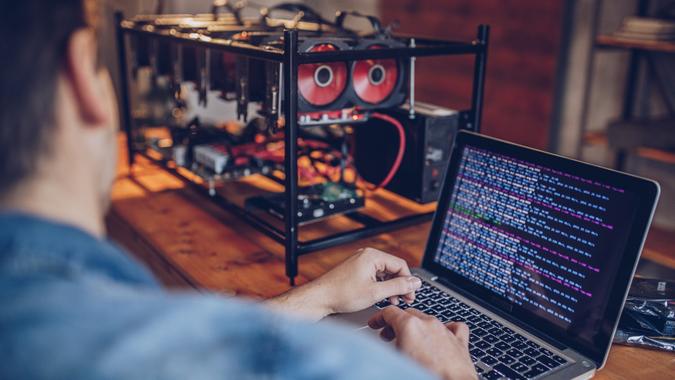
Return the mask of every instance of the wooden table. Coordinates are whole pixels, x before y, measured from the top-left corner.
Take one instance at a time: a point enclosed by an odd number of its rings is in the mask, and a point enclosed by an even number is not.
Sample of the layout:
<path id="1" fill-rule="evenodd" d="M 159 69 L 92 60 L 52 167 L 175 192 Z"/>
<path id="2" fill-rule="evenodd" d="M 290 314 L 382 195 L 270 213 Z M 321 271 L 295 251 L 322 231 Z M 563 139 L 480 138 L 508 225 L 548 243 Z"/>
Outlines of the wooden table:
<path id="1" fill-rule="evenodd" d="M 113 202 L 108 218 L 109 234 L 150 267 L 167 287 L 187 287 L 260 298 L 274 296 L 288 289 L 288 281 L 284 272 L 284 254 L 282 246 L 228 213 L 205 201 L 203 197 L 189 188 L 181 181 L 143 158 L 139 159 L 131 174 L 127 169 L 123 148 L 117 178 L 112 192 Z M 412 266 L 419 266 L 429 228 L 429 223 L 420 225 L 300 257 L 298 282 L 301 284 L 315 278 L 346 258 L 359 247 L 370 246 L 401 256 Z M 675 379 L 675 355 L 667 353 L 623 346 L 613 346 L 607 366 L 595 377 L 601 379 Z M 675 258 L 664 250 L 647 250 L 643 255 L 675 268 Z M 656 246 L 663 249 L 662 239 Z M 664 238 L 671 236 L 662 232 Z"/>

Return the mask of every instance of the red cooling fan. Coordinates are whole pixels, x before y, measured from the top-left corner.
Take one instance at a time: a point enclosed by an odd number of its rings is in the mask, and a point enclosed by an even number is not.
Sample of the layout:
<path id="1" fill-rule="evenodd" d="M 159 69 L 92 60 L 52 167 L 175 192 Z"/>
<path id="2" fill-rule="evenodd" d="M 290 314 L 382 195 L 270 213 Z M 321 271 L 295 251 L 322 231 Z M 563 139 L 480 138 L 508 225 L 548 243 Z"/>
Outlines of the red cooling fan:
<path id="1" fill-rule="evenodd" d="M 348 71 L 346 63 L 338 62 L 333 62 L 329 63 L 305 64 L 299 66 L 298 71 L 298 84 L 299 92 L 306 102 L 315 107 L 322 106 L 326 106 L 337 100 L 346 88 L 347 82 Z M 340 50 L 332 44 L 325 43 L 323 44 L 318 44 L 309 49 L 308 52 L 318 52 L 333 51 Z"/>
<path id="2" fill-rule="evenodd" d="M 364 102 L 372 104 L 377 104 L 382 102 L 388 98 L 393 92 L 398 83 L 399 75 L 399 70 L 397 61 L 393 59 L 372 59 L 370 60 L 355 61 L 353 68 L 353 79 L 352 81 L 355 93 Z M 371 45 L 367 49 L 380 49 L 385 47 L 382 45 Z"/>

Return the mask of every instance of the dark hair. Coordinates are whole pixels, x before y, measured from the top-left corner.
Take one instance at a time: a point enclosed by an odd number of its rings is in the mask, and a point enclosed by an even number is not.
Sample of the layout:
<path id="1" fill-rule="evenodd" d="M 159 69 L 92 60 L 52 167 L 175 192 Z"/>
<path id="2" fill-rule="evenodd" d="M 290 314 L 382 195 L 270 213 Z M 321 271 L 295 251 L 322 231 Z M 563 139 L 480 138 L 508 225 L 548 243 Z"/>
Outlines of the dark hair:
<path id="1" fill-rule="evenodd" d="M 73 32 L 80 28 L 88 26 L 88 10 L 86 0 L 21 0 L 5 2 L 0 11 L 0 98 L 0 197 L 5 195 L 21 181 L 34 174 L 39 159 L 49 152 L 49 142 L 54 126 L 56 85 L 59 72 L 63 67 L 68 41 Z"/>

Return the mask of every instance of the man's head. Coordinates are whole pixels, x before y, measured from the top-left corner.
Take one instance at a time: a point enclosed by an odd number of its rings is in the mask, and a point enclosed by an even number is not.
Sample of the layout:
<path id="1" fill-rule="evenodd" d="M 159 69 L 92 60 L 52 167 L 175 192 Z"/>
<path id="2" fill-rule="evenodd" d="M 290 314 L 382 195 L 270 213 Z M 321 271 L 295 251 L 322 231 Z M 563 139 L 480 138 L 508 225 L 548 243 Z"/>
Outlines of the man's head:
<path id="1" fill-rule="evenodd" d="M 98 9 L 95 0 L 22 0 L 7 2 L 0 13 L 2 68 L 0 72 L 0 200 L 10 207 L 14 206 L 12 199 L 24 193 L 53 191 L 59 193 L 87 191 L 81 195 L 83 203 L 96 197 L 102 214 L 114 175 L 115 161 L 117 120 L 115 100 L 109 76 L 99 65 L 95 26 Z M 32 188 L 39 185 L 41 189 Z"/>

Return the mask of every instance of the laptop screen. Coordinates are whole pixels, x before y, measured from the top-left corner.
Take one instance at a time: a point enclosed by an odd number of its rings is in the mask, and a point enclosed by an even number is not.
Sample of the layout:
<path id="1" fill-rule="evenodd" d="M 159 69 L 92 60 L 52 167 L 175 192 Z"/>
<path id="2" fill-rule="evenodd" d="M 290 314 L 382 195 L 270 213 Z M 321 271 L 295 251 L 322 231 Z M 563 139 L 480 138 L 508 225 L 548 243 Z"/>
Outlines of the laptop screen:
<path id="1" fill-rule="evenodd" d="M 639 194 L 633 186 L 626 186 L 612 175 L 594 175 L 593 171 L 610 171 L 536 151 L 500 142 L 487 144 L 458 144 L 450 171 L 444 216 L 436 216 L 440 228 L 433 256 L 434 263 L 488 294 L 491 301 L 548 332 L 552 329 L 560 335 L 586 346 L 607 345 L 607 323 L 607 311 L 624 255 L 640 207 Z M 630 276 L 623 283 L 624 297 Z M 638 257 L 635 252 L 630 273 Z M 494 149 L 502 143 L 508 149 Z"/>

